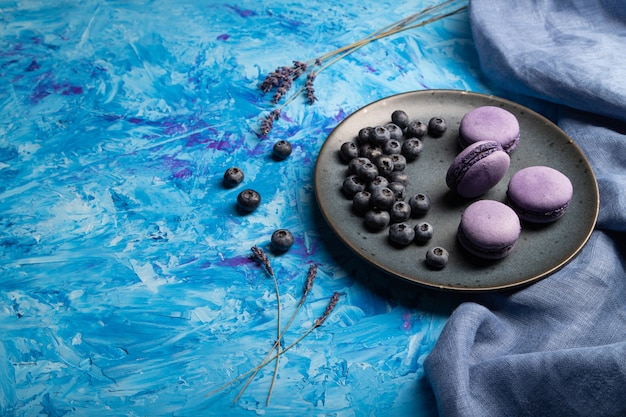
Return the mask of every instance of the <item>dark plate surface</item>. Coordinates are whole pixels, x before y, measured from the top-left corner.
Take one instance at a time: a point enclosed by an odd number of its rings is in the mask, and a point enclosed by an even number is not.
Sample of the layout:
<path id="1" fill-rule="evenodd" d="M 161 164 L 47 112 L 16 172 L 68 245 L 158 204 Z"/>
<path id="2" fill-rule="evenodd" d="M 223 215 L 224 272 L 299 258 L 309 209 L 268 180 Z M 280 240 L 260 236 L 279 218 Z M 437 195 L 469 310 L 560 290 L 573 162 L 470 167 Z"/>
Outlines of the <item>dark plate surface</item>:
<path id="1" fill-rule="evenodd" d="M 525 285 L 546 277 L 562 267 L 574 257 L 586 243 L 595 225 L 599 208 L 598 186 L 590 165 L 578 146 L 557 126 L 539 114 L 519 104 L 493 96 L 455 90 L 425 90 L 395 95 L 372 103 L 353 113 L 337 126 L 327 139 L 319 154 L 315 169 L 315 192 L 321 212 L 331 228 L 348 247 L 364 260 L 396 277 L 430 287 L 453 290 L 470 291 L 496 290 Z M 365 229 L 362 218 L 352 213 L 351 202 L 340 190 L 348 166 L 339 158 L 339 148 L 343 142 L 354 141 L 361 127 L 390 123 L 391 113 L 398 108 L 406 111 L 411 119 L 418 119 L 427 122 L 431 117 L 440 116 L 446 119 L 449 128 L 442 138 L 434 138 L 427 136 L 423 138 L 424 150 L 417 160 L 408 164 L 406 170 L 410 178 L 407 188 L 407 196 L 420 192 L 428 193 L 432 200 L 432 209 L 423 218 L 412 218 L 409 222 L 414 225 L 422 221 L 430 222 L 436 231 L 433 239 L 426 245 L 412 244 L 403 248 L 393 247 L 388 240 L 388 228 L 380 232 L 372 232 Z M 573 184 L 574 196 L 567 213 L 555 223 L 539 226 L 523 224 L 523 230 L 514 250 L 507 258 L 493 262 L 481 261 L 467 254 L 456 242 L 456 233 L 461 214 L 467 205 L 478 199 L 490 199 L 505 202 L 507 185 L 511 176 L 520 169 L 531 165 L 545 165 L 555 168 L 567 175 Z M 460 119 L 471 109 L 485 105 L 499 106 L 513 113 L 519 119 L 521 136 L 519 147 L 511 154 L 511 166 L 504 179 L 486 194 L 473 200 L 461 199 L 449 190 L 445 182 L 445 175 L 450 163 L 460 150 L 457 140 Z M 443 270 L 432 270 L 424 262 L 426 251 L 433 246 L 444 246 L 450 253 L 449 262 Z"/>

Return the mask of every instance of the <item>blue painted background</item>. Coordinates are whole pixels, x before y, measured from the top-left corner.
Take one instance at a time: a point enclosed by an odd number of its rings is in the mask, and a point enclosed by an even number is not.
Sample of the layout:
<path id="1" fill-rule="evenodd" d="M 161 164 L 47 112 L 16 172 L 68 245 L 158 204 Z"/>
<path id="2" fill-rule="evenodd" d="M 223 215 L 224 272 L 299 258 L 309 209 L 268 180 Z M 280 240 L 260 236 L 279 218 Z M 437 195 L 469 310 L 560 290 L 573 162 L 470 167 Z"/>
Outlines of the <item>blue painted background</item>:
<path id="1" fill-rule="evenodd" d="M 436 406 L 421 366 L 457 300 L 453 295 L 408 287 L 367 267 L 339 244 L 317 211 L 312 182 L 316 155 L 328 134 L 345 116 L 374 100 L 400 92 L 430 88 L 450 88 L 486 92 L 472 44 L 467 12 L 372 44 L 323 71 L 316 80 L 317 102 L 311 106 L 299 99 L 289 105 L 268 139 L 258 137 L 258 117 L 272 107 L 256 87 L 263 77 L 278 66 L 317 57 L 432 4 L 424 0 L 278 1 L 274 0 L 231 2 L 162 0 L 2 1 L 0 8 L 0 414 L 8 416 L 192 416 L 197 415 L 436 416 Z M 272 283 L 249 255 L 253 244 L 267 249 L 272 231 L 286 227 L 296 235 L 296 246 L 280 257 L 268 252 L 277 275 L 284 317 L 288 317 L 298 301 L 309 264 L 319 264 L 319 273 L 311 294 L 285 338 L 287 344 L 308 328 L 323 311 L 334 290 L 343 296 L 328 321 L 282 358 L 271 404 L 264 405 L 274 366 L 265 367 L 236 405 L 233 401 L 241 385 L 207 397 L 208 392 L 257 364 L 275 341 L 276 304 Z M 264 204 L 246 217 L 235 210 L 235 197 L 244 186 L 259 190 Z M 243 187 L 224 190 L 220 181 L 227 166 L 239 165 L 247 175 Z M 280 163 L 269 157 L 274 140 L 289 139 L 295 148 L 290 158 Z"/>

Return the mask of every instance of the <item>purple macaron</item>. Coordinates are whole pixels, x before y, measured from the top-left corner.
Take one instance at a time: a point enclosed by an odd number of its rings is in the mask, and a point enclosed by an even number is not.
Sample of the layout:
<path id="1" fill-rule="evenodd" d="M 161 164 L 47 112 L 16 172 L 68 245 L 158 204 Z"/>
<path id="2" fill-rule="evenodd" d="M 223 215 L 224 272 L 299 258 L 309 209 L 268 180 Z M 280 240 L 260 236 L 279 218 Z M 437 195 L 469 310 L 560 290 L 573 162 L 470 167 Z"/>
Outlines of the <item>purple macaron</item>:
<path id="1" fill-rule="evenodd" d="M 480 258 L 493 260 L 503 258 L 511 253 L 521 232 L 520 220 L 515 211 L 505 204 L 494 200 L 479 200 L 469 205 L 463 212 L 458 229 L 458 241 L 468 252 Z"/>
<path id="2" fill-rule="evenodd" d="M 494 106 L 482 106 L 474 109 L 465 114 L 460 122 L 458 143 L 464 148 L 476 142 L 487 140 L 497 142 L 505 152 L 509 153 L 513 152 L 519 143 L 520 135 L 520 127 L 517 118 L 510 112 L 502 108 Z"/>
<path id="3" fill-rule="evenodd" d="M 518 171 L 512 176 L 508 186 L 507 195 L 509 204 L 517 213 L 520 218 L 526 221 L 534 223 L 549 223 L 555 221 L 564 215 L 573 197 L 573 186 L 568 177 L 561 172 L 553 168 L 545 166 L 531 166 Z"/>
<path id="4" fill-rule="evenodd" d="M 461 196 L 467 198 L 473 198 L 484 194 L 502 179 L 510 166 L 510 158 L 508 154 L 504 152 L 499 144 L 493 141 L 482 141 L 474 143 L 463 150 L 455 157 L 448 169 L 446 176 L 446 183 L 450 189 L 456 192 Z"/>

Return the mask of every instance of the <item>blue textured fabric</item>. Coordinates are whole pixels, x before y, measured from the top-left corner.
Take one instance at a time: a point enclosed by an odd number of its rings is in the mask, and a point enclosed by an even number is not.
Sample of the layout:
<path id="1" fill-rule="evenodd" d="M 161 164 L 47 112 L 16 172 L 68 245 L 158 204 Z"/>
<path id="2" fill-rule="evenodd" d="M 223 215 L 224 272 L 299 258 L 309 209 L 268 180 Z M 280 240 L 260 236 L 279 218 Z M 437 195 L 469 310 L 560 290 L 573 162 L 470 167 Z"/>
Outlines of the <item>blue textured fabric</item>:
<path id="1" fill-rule="evenodd" d="M 591 163 L 599 183 L 601 200 L 598 224 L 589 242 L 572 262 L 548 278 L 517 292 L 480 295 L 460 305 L 451 316 L 433 350 L 425 362 L 425 370 L 434 390 L 441 416 L 626 416 L 626 5 L 624 1 L 548 0 L 472 0 L 470 10 L 472 28 L 482 67 L 489 79 L 508 92 L 540 98 L 560 105 L 557 123 L 581 147 Z"/>

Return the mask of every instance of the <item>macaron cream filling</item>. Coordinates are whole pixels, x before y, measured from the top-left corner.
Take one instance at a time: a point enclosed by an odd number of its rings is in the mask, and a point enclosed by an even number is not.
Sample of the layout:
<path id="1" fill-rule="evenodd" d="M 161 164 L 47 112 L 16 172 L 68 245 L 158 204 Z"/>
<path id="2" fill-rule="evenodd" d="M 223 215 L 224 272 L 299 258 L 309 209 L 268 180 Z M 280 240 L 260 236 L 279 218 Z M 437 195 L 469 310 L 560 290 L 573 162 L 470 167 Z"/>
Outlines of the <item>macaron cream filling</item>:
<path id="1" fill-rule="evenodd" d="M 447 183 L 451 185 L 452 188 L 456 188 L 463 179 L 472 166 L 481 160 L 496 152 L 499 148 L 498 146 L 494 146 L 492 142 L 482 143 L 471 152 L 466 157 L 462 159 L 461 163 L 455 166 L 455 168 L 449 171 L 446 178 Z"/>
<path id="2" fill-rule="evenodd" d="M 522 207 L 509 198 L 508 201 L 509 205 L 517 212 L 520 218 L 539 223 L 543 223 L 550 222 L 559 218 L 564 215 L 570 203 L 566 203 L 562 206 L 556 209 L 548 211 L 535 211 L 528 209 Z"/>
<path id="3" fill-rule="evenodd" d="M 487 259 L 499 259 L 509 254 L 514 249 L 516 241 L 507 245 L 497 246 L 491 248 L 487 247 L 482 247 L 475 244 L 468 238 L 461 227 L 459 227 L 458 233 L 457 237 L 462 246 L 466 248 L 469 252 L 474 254 L 482 258 Z"/>

